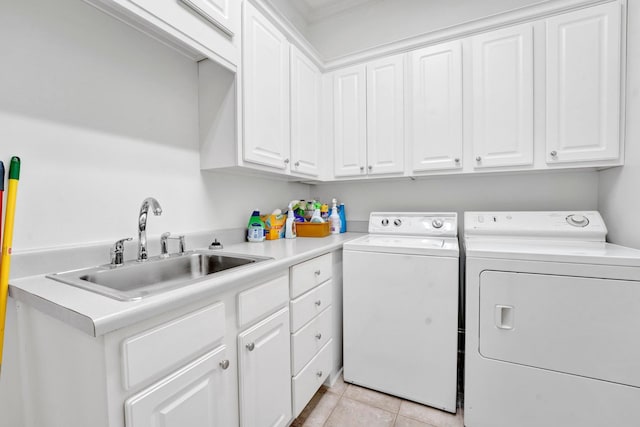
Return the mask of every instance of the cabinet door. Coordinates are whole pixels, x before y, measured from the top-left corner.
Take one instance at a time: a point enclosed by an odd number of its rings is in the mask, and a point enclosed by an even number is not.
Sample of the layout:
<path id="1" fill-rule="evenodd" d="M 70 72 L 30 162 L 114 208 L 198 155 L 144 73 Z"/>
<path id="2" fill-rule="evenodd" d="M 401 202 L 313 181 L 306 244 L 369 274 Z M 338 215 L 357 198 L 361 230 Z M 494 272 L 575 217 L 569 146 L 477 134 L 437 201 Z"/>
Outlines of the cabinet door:
<path id="1" fill-rule="evenodd" d="M 292 163 L 291 168 L 292 172 L 300 173 L 318 177 L 319 171 L 320 127 L 319 129 L 321 85 L 321 74 L 316 66 L 301 52 L 291 45 L 291 159 Z"/>
<path id="2" fill-rule="evenodd" d="M 367 168 L 369 174 L 377 174 L 400 173 L 404 171 L 404 55 L 398 55 L 385 58 L 367 64 L 367 75 L 366 79 L 367 93 L 366 97 L 367 131 Z"/>
<path id="3" fill-rule="evenodd" d="M 232 414 L 235 410 L 232 382 L 234 371 L 229 369 L 229 361 L 225 359 L 226 347 L 221 346 L 163 380 L 128 399 L 125 403 L 125 426 L 130 427 L 154 427 L 160 425 L 164 427 L 211 427 L 232 425 L 234 421 Z"/>
<path id="4" fill-rule="evenodd" d="M 548 163 L 572 162 L 614 159 L 619 157 L 620 104 L 620 63 L 621 7 L 618 2 L 607 4 L 553 17 L 547 20 L 547 149 L 546 158 Z"/>
<path id="5" fill-rule="evenodd" d="M 244 160 L 276 168 L 280 170 L 288 171 L 290 138 L 289 129 L 289 45 L 284 35 L 255 9 L 250 2 L 244 2 L 244 35 L 243 64 L 244 88 Z"/>
<path id="6" fill-rule="evenodd" d="M 411 74 L 410 94 L 409 137 L 412 156 L 412 171 L 416 172 L 443 169 L 453 169 L 461 167 L 463 135 L 462 130 L 462 52 L 460 40 L 414 51 L 410 54 Z"/>
<path id="7" fill-rule="evenodd" d="M 290 338 L 289 321 L 289 308 L 285 308 L 239 335 L 238 340 L 239 375 L 240 391 L 240 419 L 242 427 L 256 427 L 260 426 L 271 427 L 286 426 L 292 417 L 291 396 Z"/>
<path id="8" fill-rule="evenodd" d="M 523 165 L 532 165 L 533 159 L 533 24 L 525 24 L 479 35 L 472 38 L 473 122 L 472 140 L 475 168 Z"/>
<path id="9" fill-rule="evenodd" d="M 334 176 L 350 176 L 365 175 L 367 137 L 366 132 L 366 77 L 364 64 L 335 71 L 334 78 Z"/>

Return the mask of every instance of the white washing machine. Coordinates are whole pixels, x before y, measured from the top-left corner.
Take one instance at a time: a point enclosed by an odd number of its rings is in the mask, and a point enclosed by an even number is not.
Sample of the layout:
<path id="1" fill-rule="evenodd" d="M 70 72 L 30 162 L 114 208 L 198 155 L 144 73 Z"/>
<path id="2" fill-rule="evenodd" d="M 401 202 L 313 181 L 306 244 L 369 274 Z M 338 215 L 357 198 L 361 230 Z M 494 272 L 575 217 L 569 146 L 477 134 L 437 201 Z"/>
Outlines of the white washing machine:
<path id="1" fill-rule="evenodd" d="M 606 227 L 598 212 L 466 212 L 464 219 L 464 242 L 466 257 L 465 426 L 470 427 L 532 427 L 547 426 L 570 427 L 639 427 L 640 420 L 637 406 L 640 398 L 640 251 L 606 243 Z"/>
<path id="2" fill-rule="evenodd" d="M 370 214 L 368 235 L 345 243 L 343 254 L 343 274 L 344 381 L 456 413 L 456 389 L 459 256 L 456 213 L 394 213 L 374 212 Z"/>

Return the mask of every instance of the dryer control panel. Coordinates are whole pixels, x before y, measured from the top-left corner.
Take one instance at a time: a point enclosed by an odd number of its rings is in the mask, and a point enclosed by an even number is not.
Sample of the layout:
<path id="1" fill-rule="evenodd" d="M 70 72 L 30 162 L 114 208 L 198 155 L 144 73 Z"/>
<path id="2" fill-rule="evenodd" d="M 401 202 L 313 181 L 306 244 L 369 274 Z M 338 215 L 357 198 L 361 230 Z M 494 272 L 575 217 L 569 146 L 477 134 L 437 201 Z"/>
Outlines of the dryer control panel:
<path id="1" fill-rule="evenodd" d="M 371 212 L 370 217 L 368 231 L 372 234 L 388 234 L 401 235 L 424 236 L 440 236 L 453 237 L 457 236 L 457 230 L 458 226 L 457 217 L 457 213 L 453 212 L 442 213 L 422 212 Z"/>
<path id="2" fill-rule="evenodd" d="M 552 211 L 548 212 L 465 212 L 464 221 L 465 237 L 482 236 L 521 237 L 545 238 L 556 239 L 577 238 L 582 240 L 605 241 L 607 230 L 602 218 L 597 211 Z"/>

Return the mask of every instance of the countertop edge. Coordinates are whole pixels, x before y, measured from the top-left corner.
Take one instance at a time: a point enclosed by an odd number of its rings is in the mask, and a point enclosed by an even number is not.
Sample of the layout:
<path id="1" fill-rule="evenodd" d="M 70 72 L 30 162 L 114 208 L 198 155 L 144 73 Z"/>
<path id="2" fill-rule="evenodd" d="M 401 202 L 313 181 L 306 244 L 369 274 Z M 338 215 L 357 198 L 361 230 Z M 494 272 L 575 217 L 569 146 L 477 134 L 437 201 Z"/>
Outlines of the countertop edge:
<path id="1" fill-rule="evenodd" d="M 64 322 L 92 336 L 97 337 L 134 324 L 164 313 L 190 305 L 198 301 L 249 283 L 267 280 L 294 265 L 327 253 L 341 249 L 344 243 L 364 235 L 361 233 L 347 233 L 325 239 L 304 238 L 305 249 L 292 248 L 284 241 L 263 242 L 262 244 L 250 243 L 242 243 L 233 245 L 220 251 L 221 254 L 228 253 L 255 255 L 257 250 L 263 256 L 275 255 L 272 260 L 265 261 L 245 269 L 234 271 L 216 278 L 206 280 L 139 301 L 130 302 L 116 301 L 110 298 L 48 279 L 43 274 L 17 279 L 10 284 L 10 296 L 17 301 L 28 305 L 48 315 Z M 302 241 L 302 237 L 293 241 Z"/>

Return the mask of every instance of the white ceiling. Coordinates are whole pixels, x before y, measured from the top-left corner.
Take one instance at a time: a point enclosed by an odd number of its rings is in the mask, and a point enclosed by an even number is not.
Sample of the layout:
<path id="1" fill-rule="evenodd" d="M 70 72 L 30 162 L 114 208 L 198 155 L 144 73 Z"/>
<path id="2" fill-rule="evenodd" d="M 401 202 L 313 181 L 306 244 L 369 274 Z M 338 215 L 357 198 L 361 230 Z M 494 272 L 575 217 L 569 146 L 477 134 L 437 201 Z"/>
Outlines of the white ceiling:
<path id="1" fill-rule="evenodd" d="M 309 22 L 315 22 L 319 20 L 347 10 L 376 0 L 294 0 L 290 2 L 295 9 Z"/>

